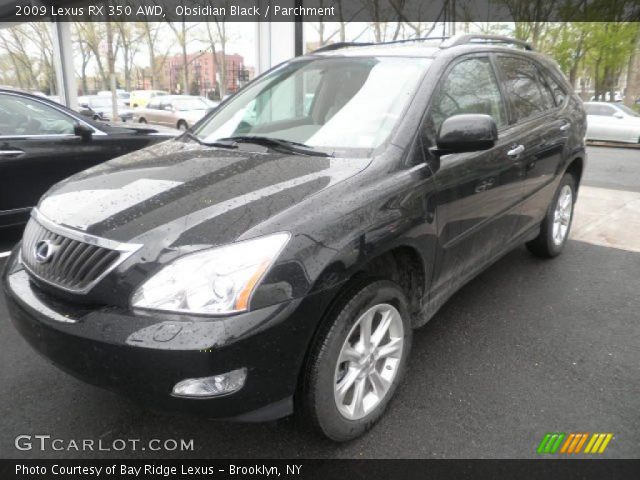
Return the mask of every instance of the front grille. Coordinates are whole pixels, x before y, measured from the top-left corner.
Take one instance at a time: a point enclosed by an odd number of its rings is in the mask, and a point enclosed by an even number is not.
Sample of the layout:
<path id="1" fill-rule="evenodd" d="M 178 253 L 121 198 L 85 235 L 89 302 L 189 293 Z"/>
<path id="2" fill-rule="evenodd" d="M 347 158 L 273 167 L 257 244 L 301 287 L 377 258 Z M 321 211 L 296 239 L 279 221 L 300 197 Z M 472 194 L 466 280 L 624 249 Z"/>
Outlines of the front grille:
<path id="1" fill-rule="evenodd" d="M 86 292 L 109 271 L 114 267 L 121 258 L 122 252 L 79 240 L 63 234 L 57 233 L 43 226 L 35 218 L 31 218 L 26 227 L 22 242 L 22 262 L 30 273 L 37 278 L 46 282 L 73 292 Z M 38 261 L 36 250 L 39 246 L 42 252 Z"/>

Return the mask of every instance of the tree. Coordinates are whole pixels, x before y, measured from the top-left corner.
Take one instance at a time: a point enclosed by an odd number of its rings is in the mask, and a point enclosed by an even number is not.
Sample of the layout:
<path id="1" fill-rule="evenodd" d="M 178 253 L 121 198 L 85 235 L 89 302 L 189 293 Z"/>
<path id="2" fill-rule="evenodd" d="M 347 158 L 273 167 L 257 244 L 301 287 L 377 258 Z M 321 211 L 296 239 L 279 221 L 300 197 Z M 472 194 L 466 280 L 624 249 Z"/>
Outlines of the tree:
<path id="1" fill-rule="evenodd" d="M 213 60 L 217 74 L 219 77 L 219 86 L 220 98 L 224 98 L 226 94 L 228 84 L 227 79 L 226 50 L 226 45 L 227 39 L 225 19 L 224 17 L 220 18 L 217 15 L 214 22 L 215 26 L 215 33 L 212 33 L 211 22 L 207 22 L 206 25 L 210 46 L 213 56 Z M 216 43 L 219 43 L 220 47 L 219 52 L 216 48 Z"/>
<path id="2" fill-rule="evenodd" d="M 122 48 L 122 53 L 124 72 L 125 90 L 130 91 L 132 87 L 132 83 L 131 79 L 132 75 L 132 68 L 135 57 L 139 49 L 139 42 L 141 35 L 136 30 L 130 22 L 114 22 L 115 25 L 119 33 L 119 44 Z"/>
<path id="3" fill-rule="evenodd" d="M 20 88 L 31 89 L 40 89 L 38 77 L 36 70 L 37 64 L 27 51 L 29 43 L 29 36 L 27 32 L 27 26 L 23 24 L 10 27 L 0 31 L 0 39 L 6 51 L 15 70 L 15 78 L 17 83 Z"/>
<path id="4" fill-rule="evenodd" d="M 187 23 L 185 19 L 185 15 L 183 13 L 181 22 L 167 22 L 167 23 L 175 35 L 175 36 L 180 48 L 182 57 L 182 70 L 181 93 L 187 93 L 189 85 L 188 60 L 187 47 L 189 43 L 189 32 L 194 25 L 187 26 Z"/>
<path id="5" fill-rule="evenodd" d="M 157 58 L 156 53 L 158 49 L 157 46 L 158 37 L 162 29 L 162 24 L 151 22 L 138 22 L 137 27 L 140 33 L 140 37 L 145 41 L 148 53 L 149 66 L 151 79 L 151 85 L 152 89 L 156 89 L 158 85 L 158 70 L 160 66 L 157 63 Z M 166 60 L 167 52 L 164 56 Z"/>
<path id="6" fill-rule="evenodd" d="M 97 69 L 101 79 L 103 90 L 109 89 L 109 81 L 106 70 L 102 61 L 101 48 L 105 33 L 105 23 L 91 22 L 77 22 L 76 25 L 77 30 L 87 48 L 91 53 L 96 62 Z"/>

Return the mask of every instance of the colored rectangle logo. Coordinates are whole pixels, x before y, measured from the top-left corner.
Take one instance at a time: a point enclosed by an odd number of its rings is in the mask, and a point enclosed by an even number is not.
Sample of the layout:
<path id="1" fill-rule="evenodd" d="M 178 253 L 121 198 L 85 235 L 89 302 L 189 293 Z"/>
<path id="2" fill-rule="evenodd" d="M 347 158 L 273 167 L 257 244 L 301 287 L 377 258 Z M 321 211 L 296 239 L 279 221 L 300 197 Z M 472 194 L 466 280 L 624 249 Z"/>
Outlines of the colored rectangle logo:
<path id="1" fill-rule="evenodd" d="M 604 453 L 613 437 L 613 433 L 598 433 L 576 432 L 571 433 L 557 432 L 551 432 L 544 435 L 537 449 L 537 454 L 566 454 L 570 455 L 583 453 L 586 454 L 600 454 Z"/>

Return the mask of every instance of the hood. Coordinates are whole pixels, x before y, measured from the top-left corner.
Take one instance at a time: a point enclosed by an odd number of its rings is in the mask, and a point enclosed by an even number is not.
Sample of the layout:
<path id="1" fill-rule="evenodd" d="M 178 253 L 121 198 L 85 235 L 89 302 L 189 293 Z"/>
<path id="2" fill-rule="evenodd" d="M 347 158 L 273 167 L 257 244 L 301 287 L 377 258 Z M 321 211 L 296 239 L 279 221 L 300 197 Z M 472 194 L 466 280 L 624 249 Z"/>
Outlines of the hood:
<path id="1" fill-rule="evenodd" d="M 370 162 L 365 158 L 351 159 L 302 156 L 278 153 L 219 149 L 180 140 L 161 143 L 115 159 L 75 175 L 51 188 L 38 205 L 40 212 L 54 222 L 98 236 L 123 242 L 153 244 L 161 243 L 162 248 L 198 245 L 218 245 L 232 242 L 249 229 L 294 206 L 298 206 L 308 198 L 362 171 Z"/>

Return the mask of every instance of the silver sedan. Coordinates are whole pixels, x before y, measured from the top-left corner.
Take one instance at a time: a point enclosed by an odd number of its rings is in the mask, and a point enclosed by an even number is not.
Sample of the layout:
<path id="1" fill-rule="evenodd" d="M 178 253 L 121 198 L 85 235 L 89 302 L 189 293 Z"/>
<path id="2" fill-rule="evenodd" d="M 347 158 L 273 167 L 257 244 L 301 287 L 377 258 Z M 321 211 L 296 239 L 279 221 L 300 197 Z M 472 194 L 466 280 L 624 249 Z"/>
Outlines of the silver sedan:
<path id="1" fill-rule="evenodd" d="M 640 143 L 640 115 L 624 105 L 620 104 L 601 102 L 585 102 L 584 104 L 587 115 L 587 132 L 586 136 L 587 140 L 594 140 L 633 143 Z"/>
<path id="2" fill-rule="evenodd" d="M 139 108 L 134 111 L 134 120 L 143 123 L 150 123 L 163 125 L 184 130 L 194 125 L 210 111 L 216 107 L 216 104 L 202 97 L 179 95 L 166 95 L 152 98 L 144 108 Z"/>

